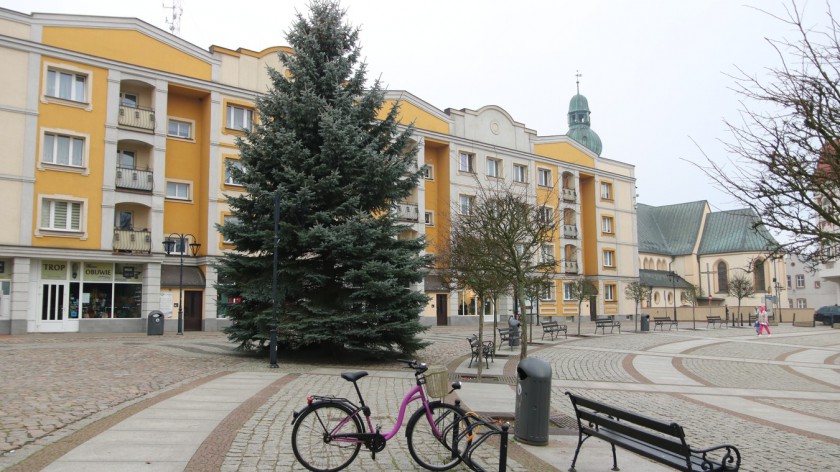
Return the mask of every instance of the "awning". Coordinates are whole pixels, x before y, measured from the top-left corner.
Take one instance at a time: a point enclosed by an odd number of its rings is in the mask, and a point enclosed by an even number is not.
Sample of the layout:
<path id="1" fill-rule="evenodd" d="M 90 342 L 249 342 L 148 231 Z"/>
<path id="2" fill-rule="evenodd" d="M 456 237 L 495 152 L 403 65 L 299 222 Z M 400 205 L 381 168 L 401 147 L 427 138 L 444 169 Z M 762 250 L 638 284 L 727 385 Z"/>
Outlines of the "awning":
<path id="1" fill-rule="evenodd" d="M 183 288 L 205 288 L 206 284 L 205 277 L 201 270 L 197 267 L 183 266 Z M 161 287 L 175 288 L 179 287 L 180 271 L 180 266 L 169 266 L 163 265 L 161 272 Z"/>

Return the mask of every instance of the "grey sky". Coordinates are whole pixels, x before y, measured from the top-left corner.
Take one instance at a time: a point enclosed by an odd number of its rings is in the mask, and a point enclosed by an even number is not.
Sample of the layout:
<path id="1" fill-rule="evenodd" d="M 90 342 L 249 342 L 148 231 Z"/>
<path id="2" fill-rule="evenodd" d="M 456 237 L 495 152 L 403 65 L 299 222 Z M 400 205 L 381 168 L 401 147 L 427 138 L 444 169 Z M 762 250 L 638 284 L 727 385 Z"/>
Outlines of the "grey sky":
<path id="1" fill-rule="evenodd" d="M 569 99 L 575 94 L 575 72 L 581 71 L 580 90 L 589 100 L 593 129 L 600 135 L 604 146 L 602 156 L 636 165 L 639 202 L 657 206 L 706 199 L 718 210 L 737 207 L 728 196 L 709 185 L 707 177 L 683 159 L 702 163 L 704 157 L 692 139 L 716 161 L 726 156 L 719 139 L 729 140 L 723 119 L 738 120 L 739 99 L 730 89 L 737 66 L 754 75 L 779 64 L 778 56 L 764 38 L 796 40 L 794 30 L 753 7 L 781 14 L 785 5 L 782 1 L 664 0 L 509 1 L 487 0 L 429 0 L 410 2 L 379 0 L 343 0 L 351 23 L 361 27 L 361 44 L 372 77 L 380 76 L 387 88 L 409 91 L 437 108 L 477 108 L 491 104 L 503 107 L 518 121 L 544 135 L 565 134 Z M 256 50 L 286 44 L 285 35 L 296 11 L 306 12 L 306 0 L 256 1 L 184 0 L 180 37 L 203 48 L 215 45 Z M 135 17 L 168 31 L 165 18 L 171 13 L 157 0 L 114 1 L 110 0 L 0 0 L 2 7 L 26 13 L 45 12 Z M 825 27 L 827 3 L 814 0 L 805 5 L 805 24 Z"/>

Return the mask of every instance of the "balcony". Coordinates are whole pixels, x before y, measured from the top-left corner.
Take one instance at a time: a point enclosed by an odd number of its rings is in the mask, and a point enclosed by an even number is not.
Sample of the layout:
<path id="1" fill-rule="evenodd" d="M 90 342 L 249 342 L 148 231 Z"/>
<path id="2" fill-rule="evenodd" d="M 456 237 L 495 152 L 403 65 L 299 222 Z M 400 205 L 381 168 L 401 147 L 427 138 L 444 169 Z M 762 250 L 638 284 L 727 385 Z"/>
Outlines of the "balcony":
<path id="1" fill-rule="evenodd" d="M 579 272 L 578 263 L 577 261 L 565 261 L 564 264 L 564 272 L 568 274 L 576 274 Z"/>
<path id="2" fill-rule="evenodd" d="M 133 106 L 121 105 L 120 104 L 118 121 L 119 125 L 153 131 L 155 127 L 154 125 L 155 119 L 154 114 L 154 110 L 146 108 Z"/>
<path id="3" fill-rule="evenodd" d="M 408 221 L 414 223 L 419 222 L 419 212 L 418 205 L 416 204 L 399 203 L 394 206 L 394 211 L 397 217 L 401 221 Z"/>
<path id="4" fill-rule="evenodd" d="M 116 188 L 133 190 L 147 192 L 152 192 L 153 188 L 153 175 L 152 171 L 133 168 L 122 167 L 118 166 L 116 172 L 116 177 L 115 184 Z"/>
<path id="5" fill-rule="evenodd" d="M 149 230 L 141 230 L 121 229 L 115 228 L 113 239 L 113 252 L 136 253 L 140 253 L 147 254 L 151 253 L 151 234 Z"/>
<path id="6" fill-rule="evenodd" d="M 578 233 L 576 225 L 563 225 L 563 237 L 569 239 L 577 239 L 578 235 Z"/>
<path id="7" fill-rule="evenodd" d="M 563 196 L 563 200 L 569 202 L 575 202 L 576 200 L 576 190 L 572 188 L 563 188 L 562 191 Z"/>

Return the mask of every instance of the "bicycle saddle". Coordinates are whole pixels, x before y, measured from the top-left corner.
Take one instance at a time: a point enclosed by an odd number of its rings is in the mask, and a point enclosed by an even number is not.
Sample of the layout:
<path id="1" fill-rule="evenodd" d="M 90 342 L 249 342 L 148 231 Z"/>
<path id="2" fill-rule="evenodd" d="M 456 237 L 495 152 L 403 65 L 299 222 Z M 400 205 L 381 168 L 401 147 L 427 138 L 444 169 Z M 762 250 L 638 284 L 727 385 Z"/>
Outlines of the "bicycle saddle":
<path id="1" fill-rule="evenodd" d="M 364 371 L 357 371 L 355 372 L 346 372 L 341 374 L 341 377 L 347 381 L 354 382 L 368 375 L 368 372 Z"/>

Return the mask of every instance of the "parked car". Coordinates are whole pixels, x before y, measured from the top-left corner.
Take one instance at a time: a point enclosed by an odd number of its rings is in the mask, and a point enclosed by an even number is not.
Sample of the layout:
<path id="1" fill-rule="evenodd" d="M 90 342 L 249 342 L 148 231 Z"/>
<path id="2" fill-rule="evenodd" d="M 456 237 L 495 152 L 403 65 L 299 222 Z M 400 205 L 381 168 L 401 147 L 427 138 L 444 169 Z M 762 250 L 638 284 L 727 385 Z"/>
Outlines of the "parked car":
<path id="1" fill-rule="evenodd" d="M 825 325 L 831 325 L 835 323 L 840 323 L 840 306 L 836 305 L 831 306 L 824 306 L 817 309 L 814 314 L 814 320 L 816 323 L 821 322 Z"/>

